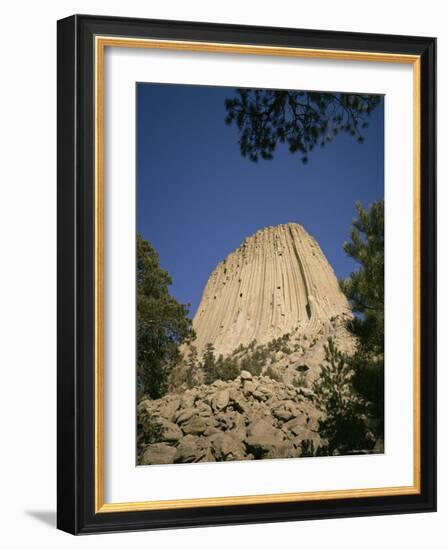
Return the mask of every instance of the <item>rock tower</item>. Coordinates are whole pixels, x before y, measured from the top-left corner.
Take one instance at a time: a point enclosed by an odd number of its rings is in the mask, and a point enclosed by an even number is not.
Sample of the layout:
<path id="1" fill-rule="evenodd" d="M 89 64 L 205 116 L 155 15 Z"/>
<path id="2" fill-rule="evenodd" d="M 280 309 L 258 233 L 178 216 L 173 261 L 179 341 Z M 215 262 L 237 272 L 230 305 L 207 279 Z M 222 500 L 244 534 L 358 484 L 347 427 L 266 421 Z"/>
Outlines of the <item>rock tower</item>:
<path id="1" fill-rule="evenodd" d="M 198 337 L 194 343 L 200 354 L 208 342 L 213 344 L 217 355 L 227 355 L 240 345 L 246 345 L 255 340 L 261 345 L 287 333 L 295 331 L 311 336 L 331 324 L 332 319 L 342 315 L 350 315 L 349 305 L 339 286 L 334 272 L 315 239 L 299 224 L 290 223 L 262 229 L 252 236 L 245 239 L 238 249 L 228 255 L 226 259 L 219 263 L 210 276 L 203 293 L 200 305 L 192 323 Z"/>

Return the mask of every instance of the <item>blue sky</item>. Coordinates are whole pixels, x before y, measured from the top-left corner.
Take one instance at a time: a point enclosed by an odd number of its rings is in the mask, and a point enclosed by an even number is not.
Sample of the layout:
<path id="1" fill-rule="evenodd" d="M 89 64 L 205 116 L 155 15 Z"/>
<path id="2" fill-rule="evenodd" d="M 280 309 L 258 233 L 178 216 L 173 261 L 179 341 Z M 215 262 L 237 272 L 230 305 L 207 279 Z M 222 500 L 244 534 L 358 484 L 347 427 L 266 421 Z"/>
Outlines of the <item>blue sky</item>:
<path id="1" fill-rule="evenodd" d="M 349 238 L 350 224 L 355 215 L 355 201 L 359 200 L 366 206 L 384 196 L 384 120 L 383 101 L 371 115 L 368 128 L 362 131 L 366 141 L 362 145 L 349 135 L 339 135 L 325 149 L 318 148 L 310 154 L 308 164 L 303 165 L 299 155 L 290 153 L 285 146 L 278 147 L 273 160 L 254 163 L 240 156 L 237 127 L 225 125 L 225 98 L 234 96 L 234 88 L 138 83 L 137 89 L 137 231 L 150 241 L 160 255 L 161 266 L 168 271 L 174 281 L 170 291 L 181 303 L 191 303 L 190 314 L 195 315 L 207 278 L 218 262 L 240 245 L 243 239 L 265 226 L 291 222 L 301 223 L 317 240 L 339 278 L 348 276 L 357 265 L 345 255 L 341 245 Z"/>

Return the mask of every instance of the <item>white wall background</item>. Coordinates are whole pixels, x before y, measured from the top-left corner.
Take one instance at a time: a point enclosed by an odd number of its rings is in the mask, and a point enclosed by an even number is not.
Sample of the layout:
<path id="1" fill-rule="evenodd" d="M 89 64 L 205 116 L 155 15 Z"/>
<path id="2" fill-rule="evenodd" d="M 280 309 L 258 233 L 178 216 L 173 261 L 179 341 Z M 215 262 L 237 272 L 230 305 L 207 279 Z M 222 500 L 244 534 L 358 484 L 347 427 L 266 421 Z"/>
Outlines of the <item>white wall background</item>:
<path id="1" fill-rule="evenodd" d="M 448 450 L 447 440 L 442 435 L 447 430 L 448 402 L 443 398 L 448 379 L 441 348 L 439 370 L 440 403 L 439 408 L 439 513 L 430 514 L 168 531 L 75 538 L 55 530 L 56 320 L 56 20 L 74 13 L 81 13 L 158 18 L 400 34 L 437 36 L 439 40 L 439 152 L 448 150 L 448 133 L 443 123 L 448 120 L 448 42 L 443 1 L 431 0 L 425 2 L 378 0 L 367 5 L 359 0 L 306 2 L 282 0 L 228 0 L 222 3 L 198 0 L 166 0 L 162 2 L 148 2 L 107 0 L 36 2 L 18 0 L 3 6 L 0 39 L 1 64 L 0 105 L 0 258 L 0 364 L 2 379 L 0 386 L 1 449 L 0 456 L 0 539 L 6 548 L 45 547 L 49 550 L 60 548 L 126 547 L 130 549 L 142 546 L 196 548 L 273 548 L 281 541 L 287 546 L 320 549 L 370 549 L 404 547 L 410 550 L 425 547 L 442 548 L 446 542 L 446 523 L 448 519 L 448 473 L 444 466 Z M 448 216 L 443 214 L 448 205 L 448 166 L 445 154 L 439 157 L 439 281 L 448 279 L 448 262 L 445 236 L 448 232 Z M 443 285 L 439 291 L 439 312 L 448 309 L 447 288 Z M 441 343 L 448 328 L 447 320 L 439 319 L 439 336 Z"/>

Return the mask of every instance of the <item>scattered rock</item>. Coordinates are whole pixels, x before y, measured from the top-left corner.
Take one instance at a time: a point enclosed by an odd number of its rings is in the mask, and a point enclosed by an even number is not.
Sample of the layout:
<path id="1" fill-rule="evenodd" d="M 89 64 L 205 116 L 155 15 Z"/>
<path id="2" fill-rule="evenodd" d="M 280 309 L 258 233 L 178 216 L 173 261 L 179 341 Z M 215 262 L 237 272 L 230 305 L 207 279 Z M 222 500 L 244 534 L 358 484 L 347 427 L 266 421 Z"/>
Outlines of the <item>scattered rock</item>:
<path id="1" fill-rule="evenodd" d="M 172 463 L 176 454 L 176 449 L 173 447 L 165 443 L 156 443 L 148 446 L 143 455 L 142 463 L 143 465 L 158 464 L 167 464 Z"/>
<path id="2" fill-rule="evenodd" d="M 256 399 L 260 401 L 265 401 L 268 399 L 266 394 L 262 392 L 257 389 L 252 392 L 252 396 Z"/>
<path id="3" fill-rule="evenodd" d="M 163 432 L 163 436 L 162 436 L 165 441 L 171 442 L 175 442 L 183 437 L 183 433 L 177 424 L 171 422 L 164 419 L 160 419 L 159 422 L 162 428 Z"/>
<path id="4" fill-rule="evenodd" d="M 186 422 L 182 424 L 182 430 L 184 434 L 188 434 L 199 435 L 203 433 L 207 429 L 208 425 L 202 417 L 196 415 L 189 418 Z"/>
<path id="5" fill-rule="evenodd" d="M 245 447 L 242 442 L 237 440 L 229 434 L 220 432 L 222 433 L 215 434 L 211 436 L 210 441 L 212 451 L 217 461 L 230 460 L 240 460 L 244 459 L 246 454 Z"/>
<path id="6" fill-rule="evenodd" d="M 196 395 L 191 390 L 187 390 L 184 394 L 181 400 L 181 407 L 184 409 L 193 408 L 196 400 Z"/>
<path id="7" fill-rule="evenodd" d="M 219 391 L 212 400 L 212 407 L 215 412 L 223 409 L 228 405 L 230 397 L 229 391 L 226 388 L 225 390 Z"/>
<path id="8" fill-rule="evenodd" d="M 304 387 L 300 388 L 299 387 L 299 392 L 305 397 L 311 399 L 315 398 L 315 394 L 314 393 L 311 389 Z"/>
<path id="9" fill-rule="evenodd" d="M 299 457 L 302 451 L 302 441 L 308 440 L 307 455 L 325 444 L 317 432 L 321 414 L 303 390 L 267 377 L 251 375 L 250 379 L 239 377 L 235 380 L 208 386 L 204 385 L 198 386 L 180 396 L 172 394 L 154 401 L 144 400 L 138 406 L 138 411 L 154 416 L 162 429 L 160 442 L 149 445 L 143 454 L 141 464 L 198 462 L 203 461 L 246 460 L 265 458 L 276 458 Z"/>
<path id="10" fill-rule="evenodd" d="M 188 409 L 181 410 L 176 414 L 174 418 L 176 423 L 180 425 L 190 419 L 197 411 L 196 409 L 192 408 L 186 408 Z"/>
<path id="11" fill-rule="evenodd" d="M 252 380 L 252 375 L 249 371 L 243 370 L 240 372 L 240 376 L 241 380 Z"/>
<path id="12" fill-rule="evenodd" d="M 298 436 L 303 433 L 306 434 L 308 433 L 308 418 L 306 414 L 302 413 L 295 417 L 283 424 L 283 429 L 291 432 L 294 436 Z"/>
<path id="13" fill-rule="evenodd" d="M 285 441 L 285 437 L 281 430 L 273 427 L 269 421 L 262 419 L 248 426 L 248 435 L 245 441 L 249 447 L 260 450 L 264 453 L 273 450 L 274 447 L 278 447 Z"/>
<path id="14" fill-rule="evenodd" d="M 176 397 L 173 398 L 162 403 L 160 407 L 159 412 L 160 416 L 170 419 L 172 418 L 174 414 L 178 409 L 181 403 L 180 399 Z"/>
<path id="15" fill-rule="evenodd" d="M 245 381 L 244 383 L 243 390 L 243 394 L 246 396 L 251 395 L 255 390 L 256 392 L 256 387 L 257 387 L 255 383 L 251 381 Z"/>
<path id="16" fill-rule="evenodd" d="M 250 410 L 250 406 L 241 393 L 234 390 L 229 391 L 229 398 L 234 409 L 239 412 L 247 414 Z"/>
<path id="17" fill-rule="evenodd" d="M 186 463 L 197 462 L 204 458 L 207 454 L 207 447 L 204 443 L 204 440 L 199 437 L 192 435 L 187 435 L 180 440 L 173 459 L 173 463 Z"/>
<path id="18" fill-rule="evenodd" d="M 220 430 L 213 426 L 208 426 L 203 433 L 204 436 L 208 437 L 210 436 L 221 432 Z"/>
<path id="19" fill-rule="evenodd" d="M 294 418 L 294 414 L 288 408 L 283 405 L 282 406 L 278 408 L 273 410 L 272 413 L 274 416 L 280 420 L 285 422 L 293 418 Z"/>

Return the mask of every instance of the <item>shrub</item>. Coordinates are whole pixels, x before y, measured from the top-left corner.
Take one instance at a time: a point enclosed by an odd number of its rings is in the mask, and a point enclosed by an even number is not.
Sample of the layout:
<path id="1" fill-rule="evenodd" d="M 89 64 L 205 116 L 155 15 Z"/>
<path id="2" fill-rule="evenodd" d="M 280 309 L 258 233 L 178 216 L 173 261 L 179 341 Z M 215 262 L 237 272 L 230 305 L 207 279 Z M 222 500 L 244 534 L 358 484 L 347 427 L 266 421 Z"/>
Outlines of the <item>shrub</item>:
<path id="1" fill-rule="evenodd" d="M 264 374 L 266 376 L 276 381 L 280 382 L 282 379 L 281 377 L 273 368 L 269 366 L 266 370 Z"/>
<path id="2" fill-rule="evenodd" d="M 303 373 L 298 374 L 292 381 L 292 384 L 296 387 L 301 388 L 305 387 L 306 389 L 309 386 L 306 374 L 302 372 Z"/>
<path id="3" fill-rule="evenodd" d="M 254 376 L 259 376 L 266 362 L 268 353 L 266 349 L 257 349 L 256 351 L 242 359 L 240 365 L 241 370 L 246 370 Z"/>
<path id="4" fill-rule="evenodd" d="M 216 363 L 216 378 L 224 381 L 233 380 L 239 375 L 240 371 L 237 360 L 231 357 L 224 358 L 220 355 Z"/>

